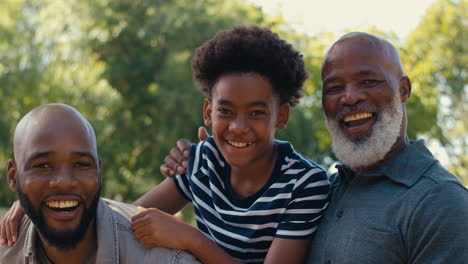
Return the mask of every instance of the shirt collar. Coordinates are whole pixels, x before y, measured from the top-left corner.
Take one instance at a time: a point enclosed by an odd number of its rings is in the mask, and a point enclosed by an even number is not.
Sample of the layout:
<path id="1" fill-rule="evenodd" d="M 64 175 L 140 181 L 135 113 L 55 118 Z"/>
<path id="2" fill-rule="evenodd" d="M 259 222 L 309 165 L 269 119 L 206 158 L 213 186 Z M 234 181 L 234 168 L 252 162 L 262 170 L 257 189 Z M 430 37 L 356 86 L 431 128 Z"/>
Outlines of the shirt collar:
<path id="1" fill-rule="evenodd" d="M 96 263 L 112 263 L 119 264 L 119 240 L 117 223 L 116 216 L 113 211 L 106 203 L 103 199 L 100 199 L 98 205 L 97 220 L 97 230 L 98 250 L 96 256 Z"/>
<path id="2" fill-rule="evenodd" d="M 403 149 L 398 155 L 386 163 L 381 167 L 371 171 L 361 174 L 363 176 L 379 176 L 384 175 L 394 181 L 405 185 L 409 187 L 416 183 L 422 175 L 433 163 L 438 162 L 427 148 L 425 144 L 424 140 L 419 140 L 415 141 L 410 141 L 410 144 Z"/>

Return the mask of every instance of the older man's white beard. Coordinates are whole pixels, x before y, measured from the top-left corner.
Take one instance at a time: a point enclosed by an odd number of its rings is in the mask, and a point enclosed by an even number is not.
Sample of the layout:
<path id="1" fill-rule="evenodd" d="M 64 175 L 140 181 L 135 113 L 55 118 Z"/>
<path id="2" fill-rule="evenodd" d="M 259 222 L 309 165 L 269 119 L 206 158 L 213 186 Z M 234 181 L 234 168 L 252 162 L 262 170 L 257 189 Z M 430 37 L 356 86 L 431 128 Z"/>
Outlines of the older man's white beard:
<path id="1" fill-rule="evenodd" d="M 370 137 L 355 142 L 351 141 L 340 128 L 336 120 L 326 118 L 327 126 L 332 138 L 332 148 L 338 159 L 343 163 L 354 169 L 368 167 L 375 164 L 383 159 L 395 143 L 400 135 L 401 126 L 403 117 L 403 112 L 400 98 L 396 96 L 394 100 L 382 109 L 374 126 Z"/>

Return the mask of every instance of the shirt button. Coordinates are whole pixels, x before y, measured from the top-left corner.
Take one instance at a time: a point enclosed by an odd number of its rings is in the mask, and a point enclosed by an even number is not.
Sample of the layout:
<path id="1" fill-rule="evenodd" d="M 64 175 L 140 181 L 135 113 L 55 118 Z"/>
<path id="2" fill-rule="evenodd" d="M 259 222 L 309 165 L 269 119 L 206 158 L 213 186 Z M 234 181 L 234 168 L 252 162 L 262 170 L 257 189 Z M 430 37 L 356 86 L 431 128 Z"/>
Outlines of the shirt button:
<path id="1" fill-rule="evenodd" d="M 343 210 L 339 210 L 336 215 L 337 215 L 338 218 L 341 218 L 343 215 Z"/>

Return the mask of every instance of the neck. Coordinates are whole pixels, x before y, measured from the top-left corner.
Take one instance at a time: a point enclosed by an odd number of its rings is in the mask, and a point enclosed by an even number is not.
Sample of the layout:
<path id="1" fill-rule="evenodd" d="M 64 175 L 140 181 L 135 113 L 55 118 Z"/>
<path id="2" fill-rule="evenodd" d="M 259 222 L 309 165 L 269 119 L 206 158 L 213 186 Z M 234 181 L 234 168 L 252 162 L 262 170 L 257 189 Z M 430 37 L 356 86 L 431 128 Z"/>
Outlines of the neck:
<path id="1" fill-rule="evenodd" d="M 230 181 L 233 191 L 238 195 L 242 197 L 246 197 L 254 194 L 258 191 L 267 183 L 273 172 L 276 162 L 278 153 L 276 144 L 273 144 L 271 149 L 268 155 L 265 155 L 263 159 L 254 162 L 249 166 L 237 167 L 231 166 L 231 177 Z"/>
<path id="2" fill-rule="evenodd" d="M 361 174 L 381 167 L 387 162 L 392 159 L 400 153 L 404 148 L 410 144 L 409 140 L 406 134 L 404 134 L 397 140 L 391 149 L 384 157 L 382 160 L 374 164 L 364 167 L 357 168 L 353 168 L 353 169 L 357 174 Z"/>
<path id="3" fill-rule="evenodd" d="M 52 263 L 59 264 L 63 263 L 70 264 L 81 263 L 89 254 L 97 242 L 97 237 L 95 225 L 95 220 L 89 226 L 84 237 L 78 244 L 75 248 L 67 250 L 62 250 L 48 244 L 46 240 L 38 233 L 40 238 L 38 242 L 41 244 L 47 257 Z"/>

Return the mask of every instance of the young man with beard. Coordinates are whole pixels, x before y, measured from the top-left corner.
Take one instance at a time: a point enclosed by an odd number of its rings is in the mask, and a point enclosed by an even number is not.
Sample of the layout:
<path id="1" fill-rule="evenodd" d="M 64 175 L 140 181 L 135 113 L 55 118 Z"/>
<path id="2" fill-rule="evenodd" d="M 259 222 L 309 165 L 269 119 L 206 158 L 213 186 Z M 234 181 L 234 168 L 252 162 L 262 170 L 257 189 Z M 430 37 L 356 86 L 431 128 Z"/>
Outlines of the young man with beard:
<path id="1" fill-rule="evenodd" d="M 323 84 L 322 103 L 328 128 L 332 138 L 333 150 L 343 165 L 338 166 L 338 173 L 331 176 L 331 202 L 310 248 L 308 263 L 465 263 L 468 259 L 468 192 L 456 177 L 443 168 L 426 147 L 423 140 L 409 141 L 407 134 L 407 120 L 405 104 L 410 97 L 411 85 L 409 78 L 404 73 L 399 55 L 395 47 L 384 39 L 367 33 L 356 32 L 345 35 L 332 45 L 325 58 L 322 70 L 322 80 Z"/>
<path id="2" fill-rule="evenodd" d="M 18 193 L 20 202 L 27 216 L 22 218 L 16 243 L 12 247 L 0 246 L 0 263 L 179 263 L 198 263 L 189 253 L 159 247 L 149 248 L 142 248 L 133 237 L 129 219 L 137 212 L 134 206 L 100 198 L 101 178 L 101 162 L 98 157 L 95 134 L 90 124 L 79 112 L 70 106 L 59 104 L 49 104 L 33 109 L 17 125 L 14 136 L 14 159 L 9 161 L 7 173 L 9 187 Z"/>
<path id="3" fill-rule="evenodd" d="M 331 175 L 330 203 L 320 226 L 311 243 L 307 263 L 466 263 L 468 259 L 468 191 L 456 177 L 443 168 L 426 147 L 423 140 L 409 141 L 407 134 L 407 120 L 405 104 L 411 94 L 411 81 L 404 74 L 399 54 L 395 47 L 384 39 L 367 33 L 356 32 L 345 35 L 335 42 L 326 55 L 322 71 L 323 91 L 322 102 L 328 128 L 332 137 L 334 152 L 343 164 L 338 166 L 338 173 Z M 181 139 L 160 170 L 168 176 L 184 171 L 189 143 Z M 206 136 L 199 132 L 201 140 Z"/>

